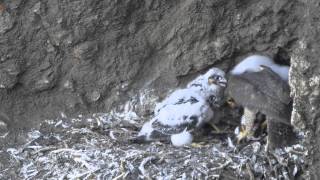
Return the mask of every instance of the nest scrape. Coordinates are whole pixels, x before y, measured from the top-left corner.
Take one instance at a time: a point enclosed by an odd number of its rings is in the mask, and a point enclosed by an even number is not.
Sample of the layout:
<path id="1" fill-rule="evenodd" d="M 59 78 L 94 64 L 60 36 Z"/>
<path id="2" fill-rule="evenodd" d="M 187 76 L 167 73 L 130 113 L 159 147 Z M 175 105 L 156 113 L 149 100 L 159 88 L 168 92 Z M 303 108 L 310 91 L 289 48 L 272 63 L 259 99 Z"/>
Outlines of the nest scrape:
<path id="1" fill-rule="evenodd" d="M 213 138 L 198 146 L 175 147 L 170 144 L 159 142 L 140 144 L 130 142 L 129 138 L 135 136 L 143 121 L 130 121 L 124 120 L 125 115 L 121 116 L 110 114 L 96 114 L 70 119 L 64 116 L 55 120 L 48 120 L 42 123 L 40 129 L 29 131 L 25 144 L 14 148 L 10 147 L 0 151 L 1 157 L 8 157 L 0 159 L 6 164 L 0 167 L 0 179 L 201 179 L 246 179 L 250 178 L 271 179 L 290 179 L 300 176 L 305 168 L 304 162 L 307 152 L 303 146 L 297 145 L 277 150 L 272 153 L 266 153 L 264 140 L 250 142 L 240 148 L 227 137 L 223 138 Z"/>

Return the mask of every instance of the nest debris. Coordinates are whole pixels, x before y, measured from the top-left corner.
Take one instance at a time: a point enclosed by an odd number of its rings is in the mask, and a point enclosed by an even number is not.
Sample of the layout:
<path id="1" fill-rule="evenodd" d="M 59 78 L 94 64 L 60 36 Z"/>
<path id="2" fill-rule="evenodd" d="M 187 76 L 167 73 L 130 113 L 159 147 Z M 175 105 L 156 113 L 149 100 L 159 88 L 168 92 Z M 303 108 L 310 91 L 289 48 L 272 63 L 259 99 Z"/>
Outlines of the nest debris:
<path id="1" fill-rule="evenodd" d="M 170 144 L 161 142 L 155 142 L 140 144 L 130 142 L 130 138 L 136 135 L 144 120 L 128 121 L 118 114 L 109 114 L 101 113 L 88 116 L 80 116 L 76 118 L 68 118 L 64 116 L 55 120 L 47 120 L 42 123 L 39 129 L 35 129 L 27 133 L 25 144 L 13 147 L 8 147 L 0 151 L 0 179 L 111 179 L 115 180 L 124 179 L 247 179 L 291 179 L 302 176 L 305 169 L 304 160 L 308 154 L 305 148 L 299 144 L 269 153 L 265 151 L 265 144 L 264 140 L 250 142 L 242 146 L 234 145 L 229 137 L 215 139 L 214 137 L 200 146 L 195 147 L 191 146 L 175 147 Z"/>

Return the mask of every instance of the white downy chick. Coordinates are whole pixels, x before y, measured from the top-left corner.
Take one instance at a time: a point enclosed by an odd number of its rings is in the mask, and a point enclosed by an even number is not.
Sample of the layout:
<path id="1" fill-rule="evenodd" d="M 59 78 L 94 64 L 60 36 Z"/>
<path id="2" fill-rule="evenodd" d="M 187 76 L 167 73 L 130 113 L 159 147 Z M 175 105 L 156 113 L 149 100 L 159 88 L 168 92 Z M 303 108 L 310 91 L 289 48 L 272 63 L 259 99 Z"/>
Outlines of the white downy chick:
<path id="1" fill-rule="evenodd" d="M 205 74 L 200 76 L 188 84 L 187 88 L 181 89 L 175 91 L 161 102 L 156 105 L 154 117 L 149 121 L 144 124 L 137 137 L 143 137 L 146 141 L 159 140 L 171 140 L 172 144 L 176 146 L 186 145 L 191 143 L 193 138 L 191 132 L 208 121 L 214 116 L 214 112 L 212 110 L 212 105 L 218 106 L 223 97 L 223 92 L 226 82 L 225 73 L 221 70 L 217 68 L 212 68 Z"/>
<path id="2" fill-rule="evenodd" d="M 213 116 L 213 112 L 208 104 L 208 102 L 196 93 L 191 91 L 188 89 L 181 89 L 177 90 L 178 94 L 182 95 L 178 102 L 174 104 L 168 104 L 162 107 L 158 113 L 149 121 L 144 124 L 138 135 L 139 136 L 144 136 L 146 141 L 157 140 L 166 140 L 170 138 L 173 144 L 177 144 L 177 138 L 182 137 L 188 133 L 192 132 L 195 128 L 200 126 L 211 119 Z M 188 136 L 192 136 L 190 133 Z M 192 139 L 191 137 L 187 139 Z M 181 132 L 185 131 L 185 133 Z"/>

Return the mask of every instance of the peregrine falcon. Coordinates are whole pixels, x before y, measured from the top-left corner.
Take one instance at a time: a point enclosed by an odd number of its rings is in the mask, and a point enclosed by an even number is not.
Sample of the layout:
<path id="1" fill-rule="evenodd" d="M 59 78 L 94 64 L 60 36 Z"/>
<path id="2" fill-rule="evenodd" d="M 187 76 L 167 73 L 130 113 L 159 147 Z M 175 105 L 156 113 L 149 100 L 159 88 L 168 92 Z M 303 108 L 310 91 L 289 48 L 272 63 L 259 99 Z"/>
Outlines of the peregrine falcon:
<path id="1" fill-rule="evenodd" d="M 163 141 L 171 141 L 173 145 L 178 146 L 189 144 L 192 142 L 193 137 L 192 133 L 199 127 L 200 127 L 205 123 L 211 120 L 214 115 L 215 108 L 219 107 L 223 98 L 224 90 L 227 82 L 223 71 L 217 68 L 212 68 L 206 73 L 200 76 L 188 84 L 186 88 L 177 90 L 170 95 L 157 105 L 154 111 L 154 117 L 149 121 L 144 124 L 138 135 L 138 139 L 146 141 L 158 140 Z"/>
<path id="2" fill-rule="evenodd" d="M 288 83 L 278 74 L 280 73 L 273 69 L 277 65 L 263 64 L 259 64 L 260 69 L 248 70 L 244 71 L 241 73 L 236 73 L 232 72 L 228 80 L 228 85 L 226 91 L 227 94 L 234 99 L 236 103 L 241 104 L 244 108 L 244 114 L 242 118 L 242 122 L 244 130 L 240 135 L 239 139 L 250 136 L 254 133 L 254 121 L 256 118 L 257 113 L 261 113 L 266 116 L 268 137 L 268 145 L 271 149 L 284 146 L 293 143 L 294 137 L 293 129 L 290 123 L 290 120 L 292 108 L 292 100 L 290 97 L 290 89 Z"/>

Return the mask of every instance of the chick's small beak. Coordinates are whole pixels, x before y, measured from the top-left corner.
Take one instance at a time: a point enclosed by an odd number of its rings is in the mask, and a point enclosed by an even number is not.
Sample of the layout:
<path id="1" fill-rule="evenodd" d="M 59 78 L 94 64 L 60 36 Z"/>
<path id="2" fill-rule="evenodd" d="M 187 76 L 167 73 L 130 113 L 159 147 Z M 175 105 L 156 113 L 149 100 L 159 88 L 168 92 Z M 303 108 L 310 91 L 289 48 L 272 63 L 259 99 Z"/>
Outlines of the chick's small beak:
<path id="1" fill-rule="evenodd" d="M 227 82 L 224 78 L 224 80 L 219 81 L 219 85 L 225 87 L 226 87 L 227 83 Z"/>
<path id="2" fill-rule="evenodd" d="M 221 86 L 226 87 L 227 83 L 228 82 L 224 79 L 220 80 L 218 80 L 212 77 L 211 77 L 209 78 L 208 79 L 208 83 L 209 85 L 213 84 Z"/>

